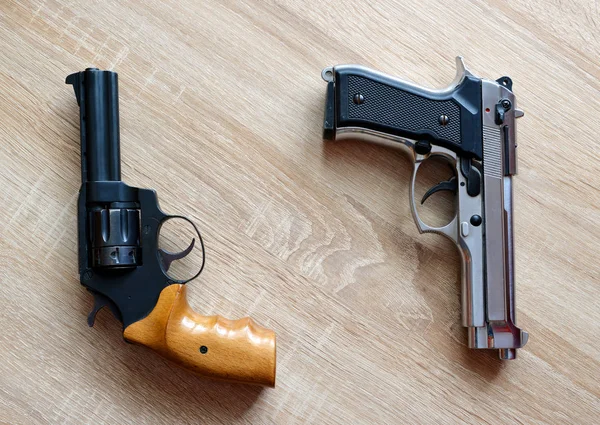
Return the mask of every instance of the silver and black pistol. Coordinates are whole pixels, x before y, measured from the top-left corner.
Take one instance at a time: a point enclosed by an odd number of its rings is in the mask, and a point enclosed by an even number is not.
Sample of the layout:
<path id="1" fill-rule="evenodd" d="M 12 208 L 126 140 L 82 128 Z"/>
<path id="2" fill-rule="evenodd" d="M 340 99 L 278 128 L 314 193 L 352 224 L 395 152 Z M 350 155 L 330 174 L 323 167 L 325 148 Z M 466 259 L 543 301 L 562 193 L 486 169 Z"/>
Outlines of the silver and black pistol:
<path id="1" fill-rule="evenodd" d="M 421 87 L 361 66 L 345 65 L 325 68 L 321 75 L 327 83 L 324 135 L 326 140 L 359 139 L 370 141 L 392 141 L 405 150 L 414 164 L 409 190 L 412 215 L 420 233 L 438 233 L 451 239 L 458 247 L 461 259 L 462 309 L 462 325 L 468 329 L 468 344 L 471 349 L 499 349 L 499 358 L 507 360 L 516 358 L 516 349 L 524 347 L 529 334 L 516 326 L 515 303 L 512 176 L 516 174 L 516 119 L 524 115 L 517 107 L 511 79 L 505 76 L 494 81 L 476 77 L 465 68 L 462 58 L 457 57 L 457 77 L 447 88 L 436 90 Z M 422 202 L 438 190 L 450 190 L 456 194 L 456 214 L 448 224 L 442 227 L 430 227 L 419 218 L 415 197 L 415 184 L 418 168 L 430 157 L 440 157 L 451 163 L 454 173 L 452 178 L 433 187 L 425 193 Z"/>

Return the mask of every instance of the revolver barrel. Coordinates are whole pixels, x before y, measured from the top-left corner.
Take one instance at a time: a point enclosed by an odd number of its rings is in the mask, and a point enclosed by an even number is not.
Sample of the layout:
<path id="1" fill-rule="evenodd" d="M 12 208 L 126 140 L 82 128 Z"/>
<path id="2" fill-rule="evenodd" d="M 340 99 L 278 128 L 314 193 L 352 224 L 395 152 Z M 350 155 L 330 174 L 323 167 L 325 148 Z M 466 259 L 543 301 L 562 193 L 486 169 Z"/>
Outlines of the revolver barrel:
<path id="1" fill-rule="evenodd" d="M 118 74 L 110 71 L 101 71 L 96 68 L 88 68 L 83 72 L 75 74 L 78 78 L 77 98 L 80 103 L 81 111 L 83 113 L 81 133 L 82 139 L 82 149 L 85 154 L 85 161 L 82 157 L 82 165 L 86 173 L 83 181 L 121 181 L 120 157 L 119 113 L 118 102 Z"/>
<path id="2" fill-rule="evenodd" d="M 88 179 L 92 181 L 121 181 L 120 160 L 119 112 L 118 107 L 118 78 L 116 73 L 108 71 L 100 71 L 89 67 L 85 72 L 84 82 L 85 86 L 85 111 L 87 147 L 87 159 Z"/>

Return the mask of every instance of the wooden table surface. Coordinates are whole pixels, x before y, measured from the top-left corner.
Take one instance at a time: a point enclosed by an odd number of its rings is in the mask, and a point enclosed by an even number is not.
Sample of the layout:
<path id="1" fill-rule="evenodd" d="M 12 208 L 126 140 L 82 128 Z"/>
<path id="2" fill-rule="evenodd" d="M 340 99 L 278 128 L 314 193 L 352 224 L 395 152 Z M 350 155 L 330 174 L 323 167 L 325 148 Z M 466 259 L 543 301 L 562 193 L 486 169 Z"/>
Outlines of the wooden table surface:
<path id="1" fill-rule="evenodd" d="M 13 424 L 238 423 L 262 424 L 487 423 L 597 424 L 600 411 L 600 154 L 600 13 L 597 1 L 472 2 L 330 1 L 184 1 L 78 2 L 5 0 L 0 7 L 0 329 L 0 421 Z M 454 77 L 454 56 L 461 54 L 474 74 L 493 79 L 509 74 L 525 117 L 518 122 L 519 173 L 515 180 L 516 269 L 519 325 L 531 334 L 517 361 L 500 363 L 496 351 L 469 351 L 460 321 L 459 257 L 452 243 L 437 235 L 418 235 L 408 207 L 409 160 L 397 149 L 358 142 L 323 142 L 321 130 L 326 86 L 320 75 L 323 66 L 355 62 L 431 87 L 444 87 Z M 119 72 L 123 179 L 131 185 L 156 188 L 164 211 L 189 215 L 203 232 L 207 249 L 207 266 L 201 277 L 189 284 L 190 302 L 196 311 L 236 318 L 248 315 L 278 333 L 277 387 L 272 390 L 200 379 L 144 348 L 123 342 L 121 324 L 103 310 L 93 329 L 85 323 L 93 299 L 79 283 L 77 267 L 76 202 L 80 184 L 79 115 L 72 89 L 64 83 L 66 75 L 93 65 Z M 451 197 L 439 196 L 424 213 L 432 222 L 451 212 Z M 438 163 L 423 175 L 423 184 L 443 178 L 446 170 Z"/>

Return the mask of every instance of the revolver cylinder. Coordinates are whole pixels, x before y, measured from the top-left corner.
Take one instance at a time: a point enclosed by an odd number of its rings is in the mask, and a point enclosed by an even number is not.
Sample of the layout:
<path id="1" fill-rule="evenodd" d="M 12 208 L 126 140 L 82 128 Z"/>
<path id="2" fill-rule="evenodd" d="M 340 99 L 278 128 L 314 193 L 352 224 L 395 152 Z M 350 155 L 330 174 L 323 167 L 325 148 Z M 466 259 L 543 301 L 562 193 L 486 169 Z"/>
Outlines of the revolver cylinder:
<path id="1" fill-rule="evenodd" d="M 117 268 L 136 267 L 141 259 L 139 230 L 140 226 L 140 217 L 138 209 L 122 208 L 102 208 L 93 210 L 89 214 L 92 251 L 92 267 L 104 267 Z"/>

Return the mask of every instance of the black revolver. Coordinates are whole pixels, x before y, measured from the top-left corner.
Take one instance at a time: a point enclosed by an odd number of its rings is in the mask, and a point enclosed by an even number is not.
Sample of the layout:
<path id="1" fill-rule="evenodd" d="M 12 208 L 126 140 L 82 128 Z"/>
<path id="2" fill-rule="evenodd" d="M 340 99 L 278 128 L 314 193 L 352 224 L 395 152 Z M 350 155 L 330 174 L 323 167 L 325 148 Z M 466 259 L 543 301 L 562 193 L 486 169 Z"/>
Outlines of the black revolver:
<path id="1" fill-rule="evenodd" d="M 168 358 L 202 375 L 223 380 L 272 386 L 275 382 L 275 334 L 270 330 L 260 327 L 248 318 L 232 321 L 216 316 L 202 316 L 194 312 L 187 303 L 185 283 L 200 275 L 204 264 L 204 248 L 200 234 L 194 224 L 185 217 L 165 215 L 159 207 L 156 194 L 153 190 L 130 187 L 121 180 L 118 93 L 117 73 L 89 68 L 84 71 L 69 75 L 65 83 L 73 85 L 80 111 L 81 155 L 82 182 L 78 203 L 79 270 L 81 282 L 95 297 L 95 305 L 88 318 L 89 325 L 93 326 L 96 313 L 106 305 L 123 324 L 125 341 L 148 346 Z M 194 229 L 202 250 L 202 264 L 196 274 L 185 280 L 175 279 L 168 274 L 173 262 L 183 259 L 195 248 L 195 237 L 183 252 L 173 253 L 159 247 L 159 234 L 162 226 L 172 218 L 186 220 Z"/>
<path id="2" fill-rule="evenodd" d="M 514 359 L 518 348 L 524 347 L 529 335 L 516 326 L 515 305 L 512 178 L 516 173 L 516 119 L 524 114 L 517 107 L 510 77 L 502 77 L 494 81 L 476 77 L 464 67 L 462 58 L 457 57 L 457 77 L 447 88 L 439 90 L 426 89 L 360 66 L 342 65 L 324 69 L 321 76 L 328 83 L 324 125 L 324 138 L 329 140 L 352 139 L 394 142 L 408 153 L 414 164 L 411 182 L 409 186 L 412 215 L 419 231 L 441 234 L 451 239 L 460 250 L 462 267 L 462 325 L 468 328 L 468 343 L 470 348 L 496 348 L 501 359 Z M 456 216 L 444 227 L 430 227 L 418 215 L 415 197 L 415 183 L 418 169 L 425 160 L 434 156 L 448 160 L 454 171 L 454 177 L 427 190 L 421 202 L 437 191 L 448 190 L 456 193 Z"/>

